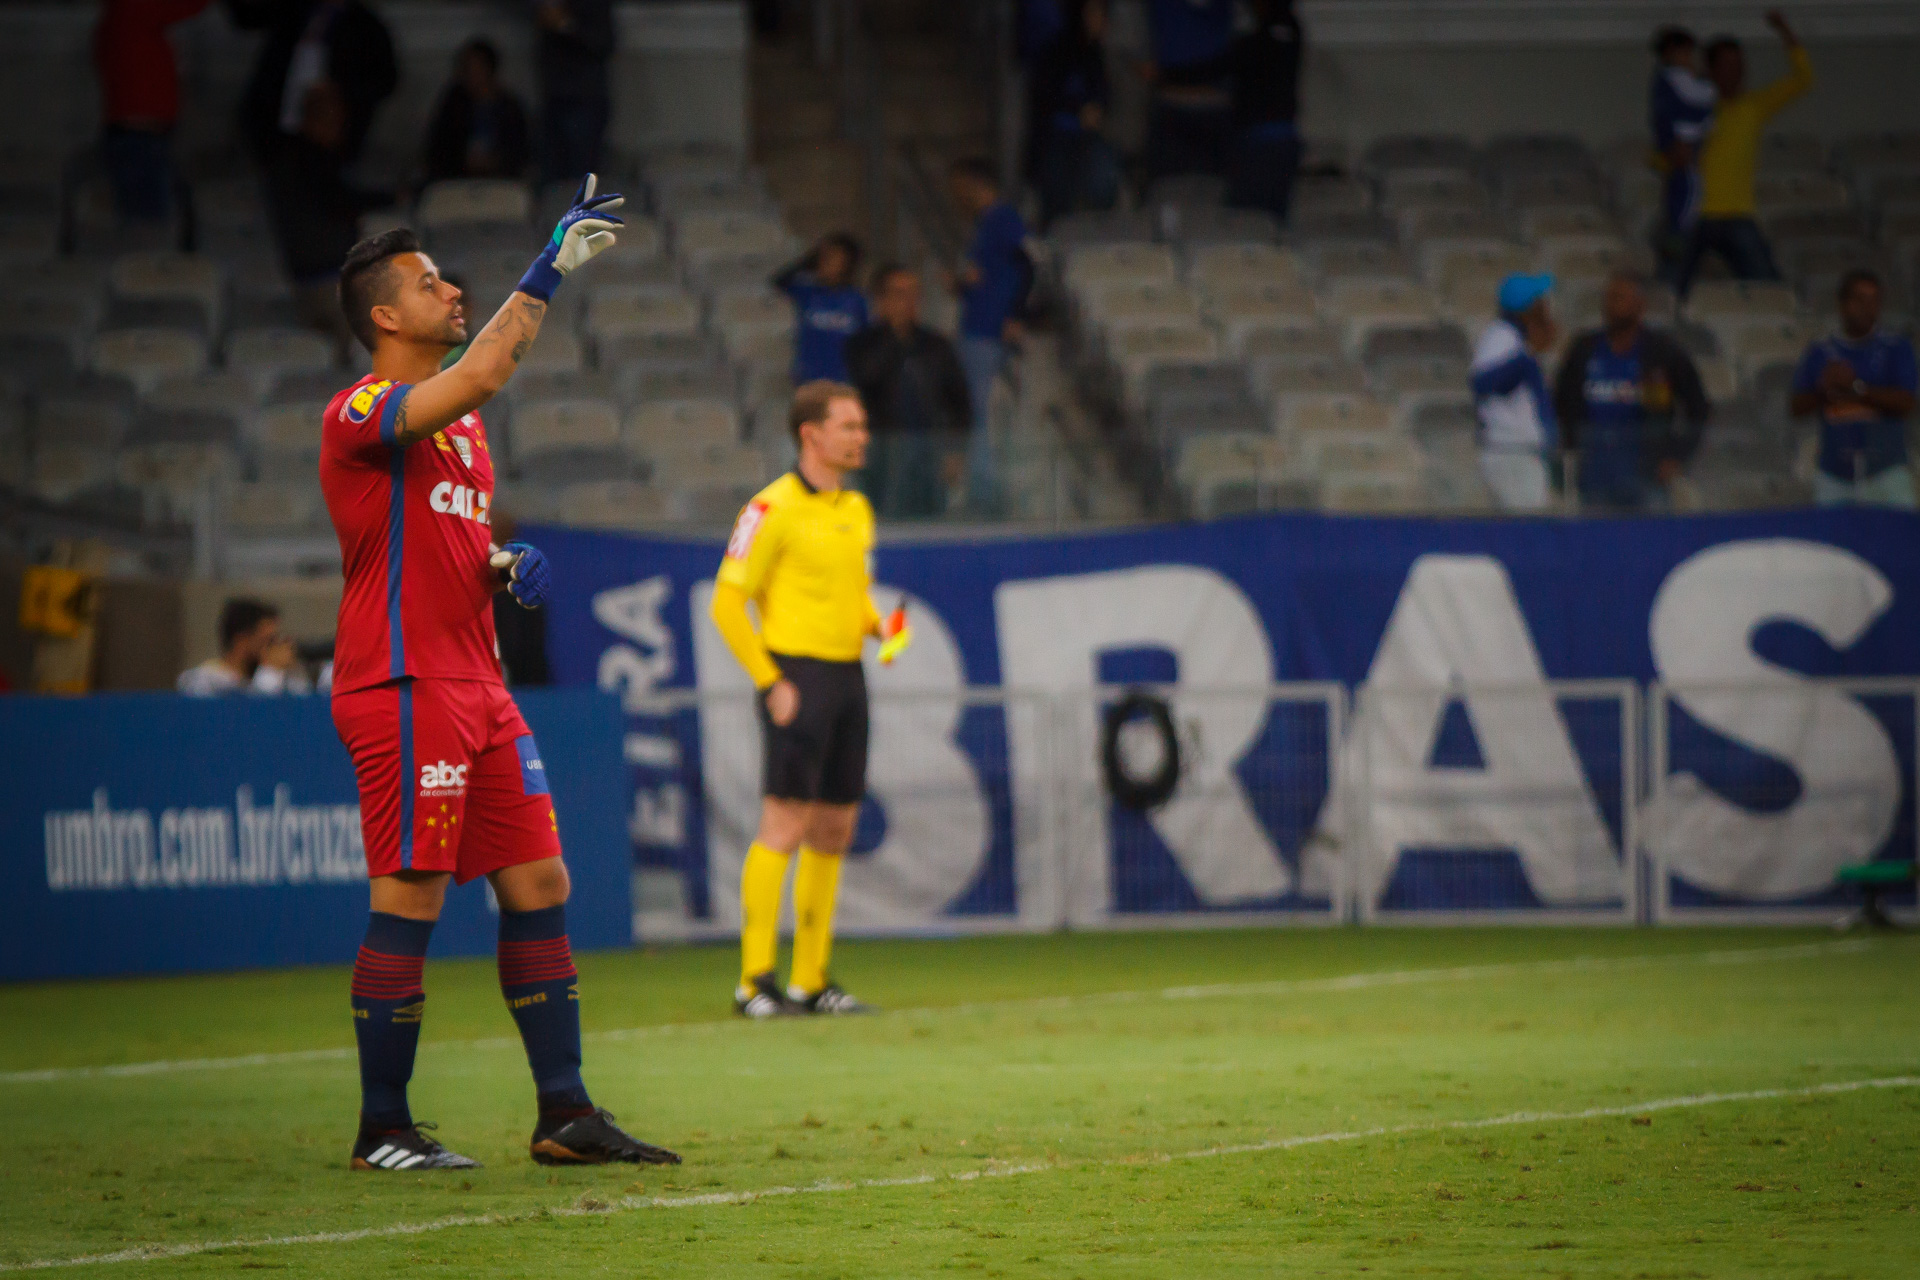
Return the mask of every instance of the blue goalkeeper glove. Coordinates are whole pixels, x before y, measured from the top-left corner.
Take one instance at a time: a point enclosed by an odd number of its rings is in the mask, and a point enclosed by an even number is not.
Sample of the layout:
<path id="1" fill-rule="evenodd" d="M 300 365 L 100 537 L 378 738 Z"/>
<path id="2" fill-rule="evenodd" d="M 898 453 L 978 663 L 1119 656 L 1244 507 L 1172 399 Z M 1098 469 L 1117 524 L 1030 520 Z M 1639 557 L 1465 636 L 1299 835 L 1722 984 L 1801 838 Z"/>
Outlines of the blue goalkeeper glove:
<path id="1" fill-rule="evenodd" d="M 617 192 L 596 196 L 597 175 L 587 174 L 576 194 L 574 202 L 556 225 L 551 239 L 523 276 L 516 290 L 548 303 L 564 276 L 616 242 L 612 228 L 624 225 L 623 220 L 611 213 L 623 204 L 625 198 Z"/>
<path id="2" fill-rule="evenodd" d="M 545 603 L 550 587 L 549 564 L 545 554 L 525 542 L 513 541 L 495 551 L 490 559 L 490 565 L 501 574 L 508 590 L 517 603 L 528 609 L 537 609 Z"/>

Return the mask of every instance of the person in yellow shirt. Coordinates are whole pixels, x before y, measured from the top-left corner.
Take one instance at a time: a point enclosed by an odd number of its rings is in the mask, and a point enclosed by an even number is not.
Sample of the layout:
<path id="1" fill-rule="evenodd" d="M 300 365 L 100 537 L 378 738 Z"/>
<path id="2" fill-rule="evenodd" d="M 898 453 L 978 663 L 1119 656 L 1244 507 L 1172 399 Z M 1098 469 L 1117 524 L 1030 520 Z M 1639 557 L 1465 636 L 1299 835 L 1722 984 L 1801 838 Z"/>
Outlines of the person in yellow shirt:
<path id="1" fill-rule="evenodd" d="M 749 850 L 742 875 L 742 971 L 734 1002 L 736 1012 L 755 1019 L 799 1013 L 844 1014 L 869 1010 L 830 979 L 827 971 L 841 862 L 850 845 L 865 787 L 869 729 L 868 701 L 861 659 L 869 635 L 887 641 L 883 661 L 905 646 L 904 615 L 883 621 L 869 597 L 874 516 L 866 496 L 843 485 L 848 474 L 863 467 L 869 436 L 865 411 L 854 387 L 815 380 L 796 389 L 788 420 L 799 453 L 795 468 L 754 496 L 737 518 L 718 574 L 712 605 L 712 620 L 756 686 L 764 744 L 764 798 L 757 836 Z M 786 871 L 798 850 L 794 886 L 796 925 L 789 985 L 783 991 L 775 976 L 779 911 Z M 757 631 L 748 612 L 749 601 L 759 610 Z"/>
<path id="2" fill-rule="evenodd" d="M 1755 219 L 1754 181 L 1760 140 L 1772 115 L 1811 89 L 1814 79 L 1810 58 L 1782 13 L 1770 10 L 1766 20 L 1784 42 L 1790 63 L 1788 74 L 1759 89 L 1747 91 L 1745 53 L 1738 39 L 1725 36 L 1712 40 L 1705 49 L 1706 69 L 1718 92 L 1718 103 L 1698 158 L 1701 192 L 1700 214 L 1678 266 L 1674 286 L 1684 300 L 1701 261 L 1709 251 L 1722 257 L 1735 277 L 1744 280 L 1778 280 L 1780 276 L 1769 245 Z"/>

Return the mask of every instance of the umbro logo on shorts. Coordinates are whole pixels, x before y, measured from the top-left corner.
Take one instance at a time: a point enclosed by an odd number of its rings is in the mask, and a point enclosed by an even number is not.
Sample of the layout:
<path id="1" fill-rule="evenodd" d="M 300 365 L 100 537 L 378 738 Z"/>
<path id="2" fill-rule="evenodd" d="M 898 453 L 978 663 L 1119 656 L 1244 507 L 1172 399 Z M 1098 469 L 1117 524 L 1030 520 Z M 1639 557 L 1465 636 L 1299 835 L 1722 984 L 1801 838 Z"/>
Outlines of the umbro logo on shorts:
<path id="1" fill-rule="evenodd" d="M 420 788 L 423 795 L 448 795 L 463 792 L 467 785 L 469 765 L 453 765 L 443 761 L 422 766 L 420 773 Z"/>

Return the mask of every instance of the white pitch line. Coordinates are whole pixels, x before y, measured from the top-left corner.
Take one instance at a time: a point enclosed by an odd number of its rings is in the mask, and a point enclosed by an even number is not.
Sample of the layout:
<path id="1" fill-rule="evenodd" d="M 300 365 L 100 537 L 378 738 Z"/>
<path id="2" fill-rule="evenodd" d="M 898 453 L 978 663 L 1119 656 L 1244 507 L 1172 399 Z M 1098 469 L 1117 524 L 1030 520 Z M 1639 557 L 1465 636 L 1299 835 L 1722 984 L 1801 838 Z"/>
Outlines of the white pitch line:
<path id="1" fill-rule="evenodd" d="M 110 1253 L 0 1265 L 0 1272 L 173 1259 L 220 1251 L 347 1243 L 365 1240 L 413 1236 L 460 1227 L 510 1224 L 552 1217 L 581 1217 L 628 1212 L 742 1205 L 770 1199 L 975 1181 L 1065 1170 L 1097 1170 L 1264 1153 L 1388 1137 L 1613 1118 L 1739 1102 L 1800 1099 L 1872 1090 L 1920 1087 L 1920 1076 L 1899 1076 L 1797 1087 L 1688 1095 L 1624 1105 L 1559 1112 L 1524 1111 L 1470 1120 L 1437 1121 L 1286 1137 L 1258 1143 L 1220 1146 L 1173 1154 L 1156 1153 L 1091 1161 L 1008 1165 L 948 1174 L 923 1174 L 897 1178 L 835 1181 L 673 1197 L 626 1197 L 589 1208 L 576 1204 L 513 1214 L 466 1215 L 347 1231 L 137 1247 Z"/>
<path id="2" fill-rule="evenodd" d="M 1811 958 L 1868 951 L 1875 944 L 1858 939 L 1784 946 L 1615 957 L 1587 957 L 1428 969 L 1372 971 L 1323 978 L 1278 980 L 974 1002 L 886 1011 L 882 1016 L 927 1016 L 1022 1008 L 1058 1008 L 1159 999 L 1178 1000 L 1334 992 L 1534 974 L 1610 972 L 1670 964 L 1734 964 Z M 46 1083 L 355 1059 L 357 1050 L 350 1046 L 213 1058 L 194 1058 L 0 1072 L 0 1085 Z M 591 1042 L 618 1042 L 670 1034 L 747 1028 L 748 1024 L 736 1019 L 664 1024 L 587 1033 L 582 1039 Z M 422 1052 L 468 1051 L 519 1048 L 518 1038 L 496 1037 L 458 1041 L 430 1041 L 421 1046 Z"/>

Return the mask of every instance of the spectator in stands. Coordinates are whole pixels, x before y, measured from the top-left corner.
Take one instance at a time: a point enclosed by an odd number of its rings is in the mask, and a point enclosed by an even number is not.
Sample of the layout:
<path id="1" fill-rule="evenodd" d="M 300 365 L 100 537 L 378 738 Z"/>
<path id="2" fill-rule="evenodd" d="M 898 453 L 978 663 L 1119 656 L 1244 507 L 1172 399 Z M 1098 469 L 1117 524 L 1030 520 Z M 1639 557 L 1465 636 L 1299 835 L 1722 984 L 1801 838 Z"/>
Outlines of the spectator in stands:
<path id="1" fill-rule="evenodd" d="M 439 99 L 429 129 L 425 157 L 427 179 L 508 177 L 517 179 L 524 174 L 530 151 L 527 117 L 519 99 L 500 82 L 498 49 L 486 38 L 473 38 L 461 47 L 455 58 L 455 75 Z"/>
<path id="2" fill-rule="evenodd" d="M 1555 448 L 1555 417 L 1539 358 L 1554 347 L 1558 334 L 1548 298 L 1554 282 L 1551 275 L 1514 274 L 1502 281 L 1498 296 L 1499 317 L 1479 336 L 1471 367 L 1471 387 L 1479 420 L 1482 476 L 1503 511 L 1538 511 L 1549 506 L 1550 486 L 1546 460 Z"/>
<path id="3" fill-rule="evenodd" d="M 263 164 L 281 140 L 299 135 L 309 90 L 324 80 L 338 87 L 346 114 L 339 154 L 346 165 L 359 158 L 376 109 L 398 85 L 398 69 L 390 33 L 384 22 L 361 0 L 226 0 L 233 20 L 242 30 L 264 30 L 266 34 L 240 105 L 240 129 Z"/>
<path id="4" fill-rule="evenodd" d="M 611 0 L 535 0 L 535 22 L 538 29 L 537 61 L 542 89 L 545 148 L 543 177 L 570 186 L 586 173 L 602 171 L 603 144 L 611 113 L 610 64 L 616 41 Z"/>
<path id="5" fill-rule="evenodd" d="M 1110 99 L 1104 42 L 1107 26 L 1107 0 L 1079 0 L 1062 30 L 1035 56 L 1029 75 L 1031 101 L 1029 110 L 1034 130 L 1034 174 L 1041 205 L 1042 230 L 1060 215 L 1082 209 L 1105 210 L 1113 208 L 1119 196 L 1119 157 L 1102 131 Z"/>
<path id="6" fill-rule="evenodd" d="M 1906 442 L 1906 420 L 1913 412 L 1916 395 L 1916 358 L 1913 345 L 1905 336 L 1879 329 L 1884 294 L 1880 278 L 1869 270 L 1853 270 L 1844 276 L 1838 289 L 1839 332 L 1810 346 L 1797 366 L 1791 392 L 1791 411 L 1795 417 L 1819 416 L 1820 434 L 1814 500 L 1823 506 L 1865 505 L 1915 509 L 1916 499 Z"/>
<path id="7" fill-rule="evenodd" d="M 268 210 L 287 270 L 294 285 L 295 303 L 303 323 L 334 336 L 338 359 L 345 361 L 351 336 L 337 296 L 338 271 L 348 251 L 359 238 L 359 218 L 364 212 L 393 204 L 393 193 L 355 187 L 343 176 L 348 116 L 344 95 L 329 81 L 310 84 L 303 107 L 299 132 L 276 146 L 268 164 L 265 184 Z"/>
<path id="8" fill-rule="evenodd" d="M 892 517 L 935 516 L 948 510 L 947 487 L 955 478 L 971 416 L 967 379 L 951 342 L 920 323 L 921 283 L 915 272 L 891 263 L 878 269 L 873 280 L 875 322 L 846 343 L 845 359 L 853 385 L 860 391 L 872 435 L 861 485 L 882 515 Z"/>
<path id="9" fill-rule="evenodd" d="M 1554 396 L 1563 452 L 1576 457 L 1577 486 L 1584 506 L 1627 513 L 1668 507 L 1668 489 L 1696 450 L 1710 409 L 1699 374 L 1689 354 L 1669 335 L 1645 328 L 1646 284 L 1636 273 L 1622 270 L 1609 277 L 1602 298 L 1602 327 L 1576 336 L 1559 369 Z"/>
<path id="10" fill-rule="evenodd" d="M 1302 153 L 1297 128 L 1299 70 L 1304 48 L 1303 31 L 1291 0 L 1252 0 L 1253 29 L 1235 39 L 1231 48 L 1231 109 L 1234 131 L 1228 166 L 1228 203 L 1237 207 L 1263 209 L 1284 223 L 1288 216 L 1292 189 Z"/>
<path id="11" fill-rule="evenodd" d="M 1653 45 L 1657 63 L 1650 90 L 1650 117 L 1655 152 L 1654 165 L 1664 176 L 1661 218 L 1655 233 L 1655 244 L 1666 279 L 1674 279 L 1700 210 L 1701 195 L 1697 153 L 1708 129 L 1719 94 L 1711 81 L 1699 73 L 1697 40 L 1690 30 L 1669 25 L 1657 31 Z"/>
<path id="12" fill-rule="evenodd" d="M 1675 291 L 1684 299 L 1702 259 L 1709 251 L 1722 257 L 1735 277 L 1745 280 L 1779 280 L 1771 249 L 1755 219 L 1754 181 L 1760 141 L 1770 117 L 1812 87 L 1813 75 L 1809 56 L 1782 14 L 1773 10 L 1766 17 L 1785 45 L 1790 63 L 1789 74 L 1756 91 L 1745 91 L 1745 53 L 1738 39 L 1722 36 L 1709 43 L 1705 52 L 1706 68 L 1719 96 L 1712 123 L 1699 153 L 1701 192 L 1700 212 L 1676 272 Z"/>
<path id="13" fill-rule="evenodd" d="M 178 692 L 192 696 L 216 696 L 240 692 L 268 695 L 310 693 L 311 686 L 300 667 L 294 639 L 282 631 L 278 608 L 268 603 L 248 598 L 231 598 L 224 603 L 219 621 L 220 655 L 182 673 L 175 684 Z"/>
<path id="14" fill-rule="evenodd" d="M 953 200 L 974 225 L 964 262 L 949 282 L 961 297 L 960 350 L 974 419 L 968 453 L 969 504 L 977 514 L 992 514 L 999 502 L 990 412 L 992 388 L 1006 362 L 1009 347 L 1020 339 L 1020 316 L 1032 284 L 1032 266 L 1024 246 L 1027 230 L 1019 212 L 1002 197 L 992 165 L 983 158 L 957 160 L 948 171 Z"/>
<path id="15" fill-rule="evenodd" d="M 1222 62 L 1234 37 L 1235 0 L 1147 0 L 1152 57 L 1140 70 L 1152 90 L 1146 163 L 1149 184 L 1157 178 L 1187 172 L 1224 173 L 1231 125 L 1230 99 Z"/>
<path id="16" fill-rule="evenodd" d="M 180 110 L 178 65 L 166 29 L 201 12 L 210 0 L 105 0 L 94 35 L 94 58 L 101 85 L 103 129 L 101 149 L 120 219 L 135 223 L 163 223 L 171 213 L 175 180 L 169 140 Z"/>
<path id="17" fill-rule="evenodd" d="M 850 382 L 844 350 L 849 339 L 869 324 L 867 298 L 854 283 L 861 254 L 860 242 L 845 232 L 827 235 L 799 260 L 782 269 L 772 279 L 773 286 L 792 300 L 796 313 L 795 352 L 792 377 L 795 387 L 814 380 Z"/>

